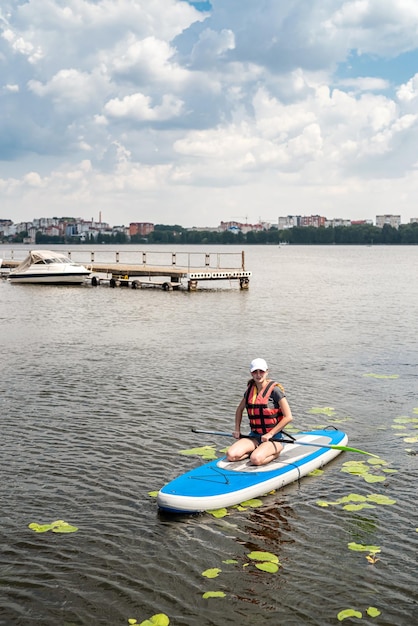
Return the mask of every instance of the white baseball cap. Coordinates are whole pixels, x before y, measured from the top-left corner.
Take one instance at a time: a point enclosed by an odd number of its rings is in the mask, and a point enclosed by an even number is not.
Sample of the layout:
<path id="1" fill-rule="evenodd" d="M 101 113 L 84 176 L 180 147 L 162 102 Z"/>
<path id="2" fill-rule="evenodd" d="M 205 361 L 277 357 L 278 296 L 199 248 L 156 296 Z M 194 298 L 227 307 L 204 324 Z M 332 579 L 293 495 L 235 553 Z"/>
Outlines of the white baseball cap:
<path id="1" fill-rule="evenodd" d="M 252 372 L 256 370 L 261 370 L 265 372 L 269 369 L 265 360 L 260 358 L 256 358 L 251 362 L 250 367 L 250 372 Z"/>

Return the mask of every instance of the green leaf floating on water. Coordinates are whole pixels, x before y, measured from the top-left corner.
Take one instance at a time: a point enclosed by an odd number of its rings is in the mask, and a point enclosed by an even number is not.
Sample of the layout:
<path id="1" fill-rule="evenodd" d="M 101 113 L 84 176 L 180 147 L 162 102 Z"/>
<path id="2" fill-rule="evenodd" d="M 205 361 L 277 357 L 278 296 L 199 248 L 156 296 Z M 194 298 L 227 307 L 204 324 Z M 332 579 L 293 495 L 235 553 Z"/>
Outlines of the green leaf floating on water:
<path id="1" fill-rule="evenodd" d="M 338 501 L 339 504 L 350 502 L 366 502 L 368 498 L 367 497 L 360 494 L 350 494 L 347 496 L 341 497 Z"/>
<path id="2" fill-rule="evenodd" d="M 207 591 L 209 592 L 205 592 L 202 597 L 205 599 L 214 598 L 222 598 L 226 596 L 226 595 L 224 592 L 220 591 Z"/>
<path id="3" fill-rule="evenodd" d="M 367 503 L 362 503 L 360 504 L 348 504 L 343 507 L 344 510 L 353 511 L 358 511 L 366 508 L 371 509 L 375 508 L 374 506 Z"/>
<path id="4" fill-rule="evenodd" d="M 353 551 L 366 552 L 373 554 L 380 553 L 382 549 L 378 546 L 368 545 L 359 544 L 354 542 L 350 542 L 349 544 L 348 542 L 348 548 Z"/>
<path id="5" fill-rule="evenodd" d="M 389 375 L 370 373 L 366 373 L 368 374 L 363 374 L 364 377 L 369 377 L 379 379 L 398 379 L 399 377 L 399 375 L 395 374 Z"/>
<path id="6" fill-rule="evenodd" d="M 383 474 L 396 473 L 397 470 L 381 467 L 387 464 L 383 459 L 368 459 L 367 462 L 363 461 L 350 461 L 343 463 L 341 471 L 344 473 L 361 476 L 365 482 L 370 483 L 384 482 L 386 478 Z M 377 474 L 380 470 L 382 474 Z M 371 464 L 374 467 L 370 467 Z"/>
<path id="7" fill-rule="evenodd" d="M 371 617 L 376 617 L 380 615 L 381 613 L 382 612 L 375 607 L 369 607 L 366 612 Z"/>
<path id="8" fill-rule="evenodd" d="M 275 563 L 279 563 L 279 560 L 277 556 L 269 552 L 257 551 L 253 551 L 247 555 L 251 560 L 260 561 L 267 561 Z"/>
<path id="9" fill-rule="evenodd" d="M 363 475 L 363 479 L 368 483 L 384 482 L 386 480 L 385 476 L 382 476 L 370 474 L 367 473 Z"/>
<path id="10" fill-rule="evenodd" d="M 354 617 L 361 619 L 362 617 L 362 613 L 354 609 L 346 609 L 341 611 L 340 611 L 337 616 L 338 620 L 342 621 L 347 618 Z"/>
<path id="11" fill-rule="evenodd" d="M 405 424 L 414 423 L 412 424 L 418 423 L 418 418 L 406 416 L 399 416 L 393 419 L 394 422 L 400 424 Z"/>
<path id="12" fill-rule="evenodd" d="M 275 573 L 279 570 L 279 565 L 275 563 L 267 561 L 268 562 L 260 562 L 255 564 L 255 567 L 260 570 L 263 571 L 270 573 Z"/>
<path id="13" fill-rule="evenodd" d="M 216 452 L 214 446 L 204 446 L 202 447 L 189 449 L 180 451 L 179 454 L 183 455 L 187 455 L 193 456 L 193 455 L 202 457 L 205 460 L 213 460 L 217 458 Z"/>
<path id="14" fill-rule="evenodd" d="M 396 500 L 392 499 L 387 496 L 379 494 L 371 494 L 367 496 L 368 501 L 375 502 L 376 504 L 387 505 L 392 505 L 396 503 Z"/>
<path id="15" fill-rule="evenodd" d="M 216 518 L 221 518 L 226 516 L 229 515 L 229 514 L 226 508 L 223 508 L 215 510 L 211 510 L 205 511 L 209 514 L 215 517 Z"/>
<path id="16" fill-rule="evenodd" d="M 241 508 L 242 507 L 248 507 L 255 508 L 259 507 L 263 505 L 263 502 L 259 499 L 251 499 L 240 503 Z"/>
<path id="17" fill-rule="evenodd" d="M 128 619 L 128 623 L 133 626 L 169 626 L 170 620 L 166 614 L 155 614 L 150 618 L 144 621 L 139 624 L 136 619 L 132 618 Z"/>
<path id="18" fill-rule="evenodd" d="M 259 551 L 253 551 L 247 555 L 250 560 L 255 561 L 255 567 L 260 570 L 270 573 L 276 573 L 281 565 L 277 556 L 269 552 Z"/>
<path id="19" fill-rule="evenodd" d="M 214 578 L 218 577 L 222 570 L 218 568 L 210 568 L 212 569 L 208 569 L 202 572 L 202 576 L 209 578 Z"/>
<path id="20" fill-rule="evenodd" d="M 314 407 L 307 411 L 311 414 L 319 414 L 326 415 L 330 417 L 334 416 L 335 410 L 333 407 Z"/>
<path id="21" fill-rule="evenodd" d="M 308 473 L 308 476 L 318 476 L 323 474 L 324 472 L 324 470 L 319 469 L 315 469 Z"/>
<path id="22" fill-rule="evenodd" d="M 63 520 L 58 520 L 49 524 L 45 524 L 31 523 L 27 526 L 34 531 L 40 533 L 46 532 L 50 530 L 55 533 L 72 533 L 78 531 L 78 528 L 69 524 Z"/>
<path id="23" fill-rule="evenodd" d="M 392 505 L 396 503 L 396 500 L 390 498 L 384 495 L 378 494 L 369 494 L 367 497 L 360 494 L 349 494 L 348 496 L 344 496 L 335 501 L 326 501 L 320 500 L 316 502 L 317 505 L 322 507 L 335 506 L 342 504 L 345 510 L 356 511 L 360 510 L 363 508 L 374 508 L 374 505 Z"/>
<path id="24" fill-rule="evenodd" d="M 369 458 L 365 461 L 371 465 L 377 466 L 379 465 L 383 466 L 384 465 L 388 465 L 388 463 L 382 459 L 380 458 Z"/>

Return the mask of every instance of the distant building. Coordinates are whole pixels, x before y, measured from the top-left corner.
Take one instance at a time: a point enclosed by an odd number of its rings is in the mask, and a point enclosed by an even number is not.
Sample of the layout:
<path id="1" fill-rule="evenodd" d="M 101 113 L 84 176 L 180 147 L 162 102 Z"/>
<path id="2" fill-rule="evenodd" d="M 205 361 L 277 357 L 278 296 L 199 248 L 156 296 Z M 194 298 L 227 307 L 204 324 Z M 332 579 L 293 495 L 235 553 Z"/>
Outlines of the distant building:
<path id="1" fill-rule="evenodd" d="M 326 218 L 318 215 L 312 215 L 310 216 L 302 216 L 300 219 L 300 223 L 299 225 L 303 227 L 314 227 L 318 228 L 322 226 L 323 227 L 325 226 Z"/>
<path id="2" fill-rule="evenodd" d="M 351 226 L 352 224 L 349 220 L 340 218 L 336 218 L 331 220 L 326 220 L 324 224 L 326 228 L 333 227 L 331 228 L 344 227 Z"/>
<path id="3" fill-rule="evenodd" d="M 280 230 L 284 230 L 292 228 L 299 225 L 300 216 L 289 215 L 287 216 L 278 217 L 278 229 Z"/>
<path id="4" fill-rule="evenodd" d="M 131 222 L 129 226 L 129 235 L 130 237 L 138 235 L 142 236 L 146 236 L 154 231 L 154 224 L 146 222 L 137 222 L 135 223 Z"/>
<path id="5" fill-rule="evenodd" d="M 410 218 L 410 223 L 418 223 L 418 218 Z"/>
<path id="6" fill-rule="evenodd" d="M 229 231 L 237 233 L 241 232 L 244 234 L 254 231 L 263 231 L 264 229 L 263 224 L 258 223 L 258 224 L 241 223 L 236 221 L 230 221 L 224 222 L 222 220 L 219 227 L 220 231 Z"/>
<path id="7" fill-rule="evenodd" d="M 401 223 L 401 216 L 399 215 L 392 215 L 388 214 L 386 215 L 382 215 L 376 216 L 376 226 L 380 228 L 383 228 L 383 226 L 388 225 L 396 229 L 398 229 Z"/>

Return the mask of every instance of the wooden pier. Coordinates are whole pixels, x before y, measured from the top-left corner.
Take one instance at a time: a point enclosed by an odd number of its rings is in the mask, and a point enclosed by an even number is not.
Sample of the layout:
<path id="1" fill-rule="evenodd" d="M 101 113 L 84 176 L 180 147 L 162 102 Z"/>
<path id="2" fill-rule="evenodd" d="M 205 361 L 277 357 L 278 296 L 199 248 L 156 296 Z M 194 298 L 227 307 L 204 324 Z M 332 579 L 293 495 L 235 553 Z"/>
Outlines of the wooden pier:
<path id="1" fill-rule="evenodd" d="M 74 262 L 82 264 L 91 271 L 91 285 L 107 284 L 111 287 L 126 286 L 133 288 L 158 287 L 168 291 L 186 287 L 190 291 L 196 291 L 199 282 L 214 281 L 237 281 L 241 289 L 248 289 L 251 272 L 245 269 L 245 252 L 193 252 L 137 251 L 127 250 L 111 251 L 104 249 L 89 251 L 81 247 L 70 250 L 59 249 L 61 253 L 67 254 Z M 13 269 L 23 261 L 28 252 L 24 249 L 5 251 L 1 268 Z"/>

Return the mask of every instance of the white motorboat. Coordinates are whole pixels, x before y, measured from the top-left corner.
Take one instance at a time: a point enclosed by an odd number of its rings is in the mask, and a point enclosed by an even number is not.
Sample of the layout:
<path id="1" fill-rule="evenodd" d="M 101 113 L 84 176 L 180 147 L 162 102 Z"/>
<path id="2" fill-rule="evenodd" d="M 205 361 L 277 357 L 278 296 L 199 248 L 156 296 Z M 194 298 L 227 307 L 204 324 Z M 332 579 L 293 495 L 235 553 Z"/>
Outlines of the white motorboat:
<path id="1" fill-rule="evenodd" d="M 68 257 L 61 253 L 47 250 L 32 250 L 23 262 L 14 269 L 9 272 L 8 277 L 9 281 L 13 283 L 54 284 L 79 284 L 84 283 L 91 273 L 87 268 L 74 262 Z"/>

